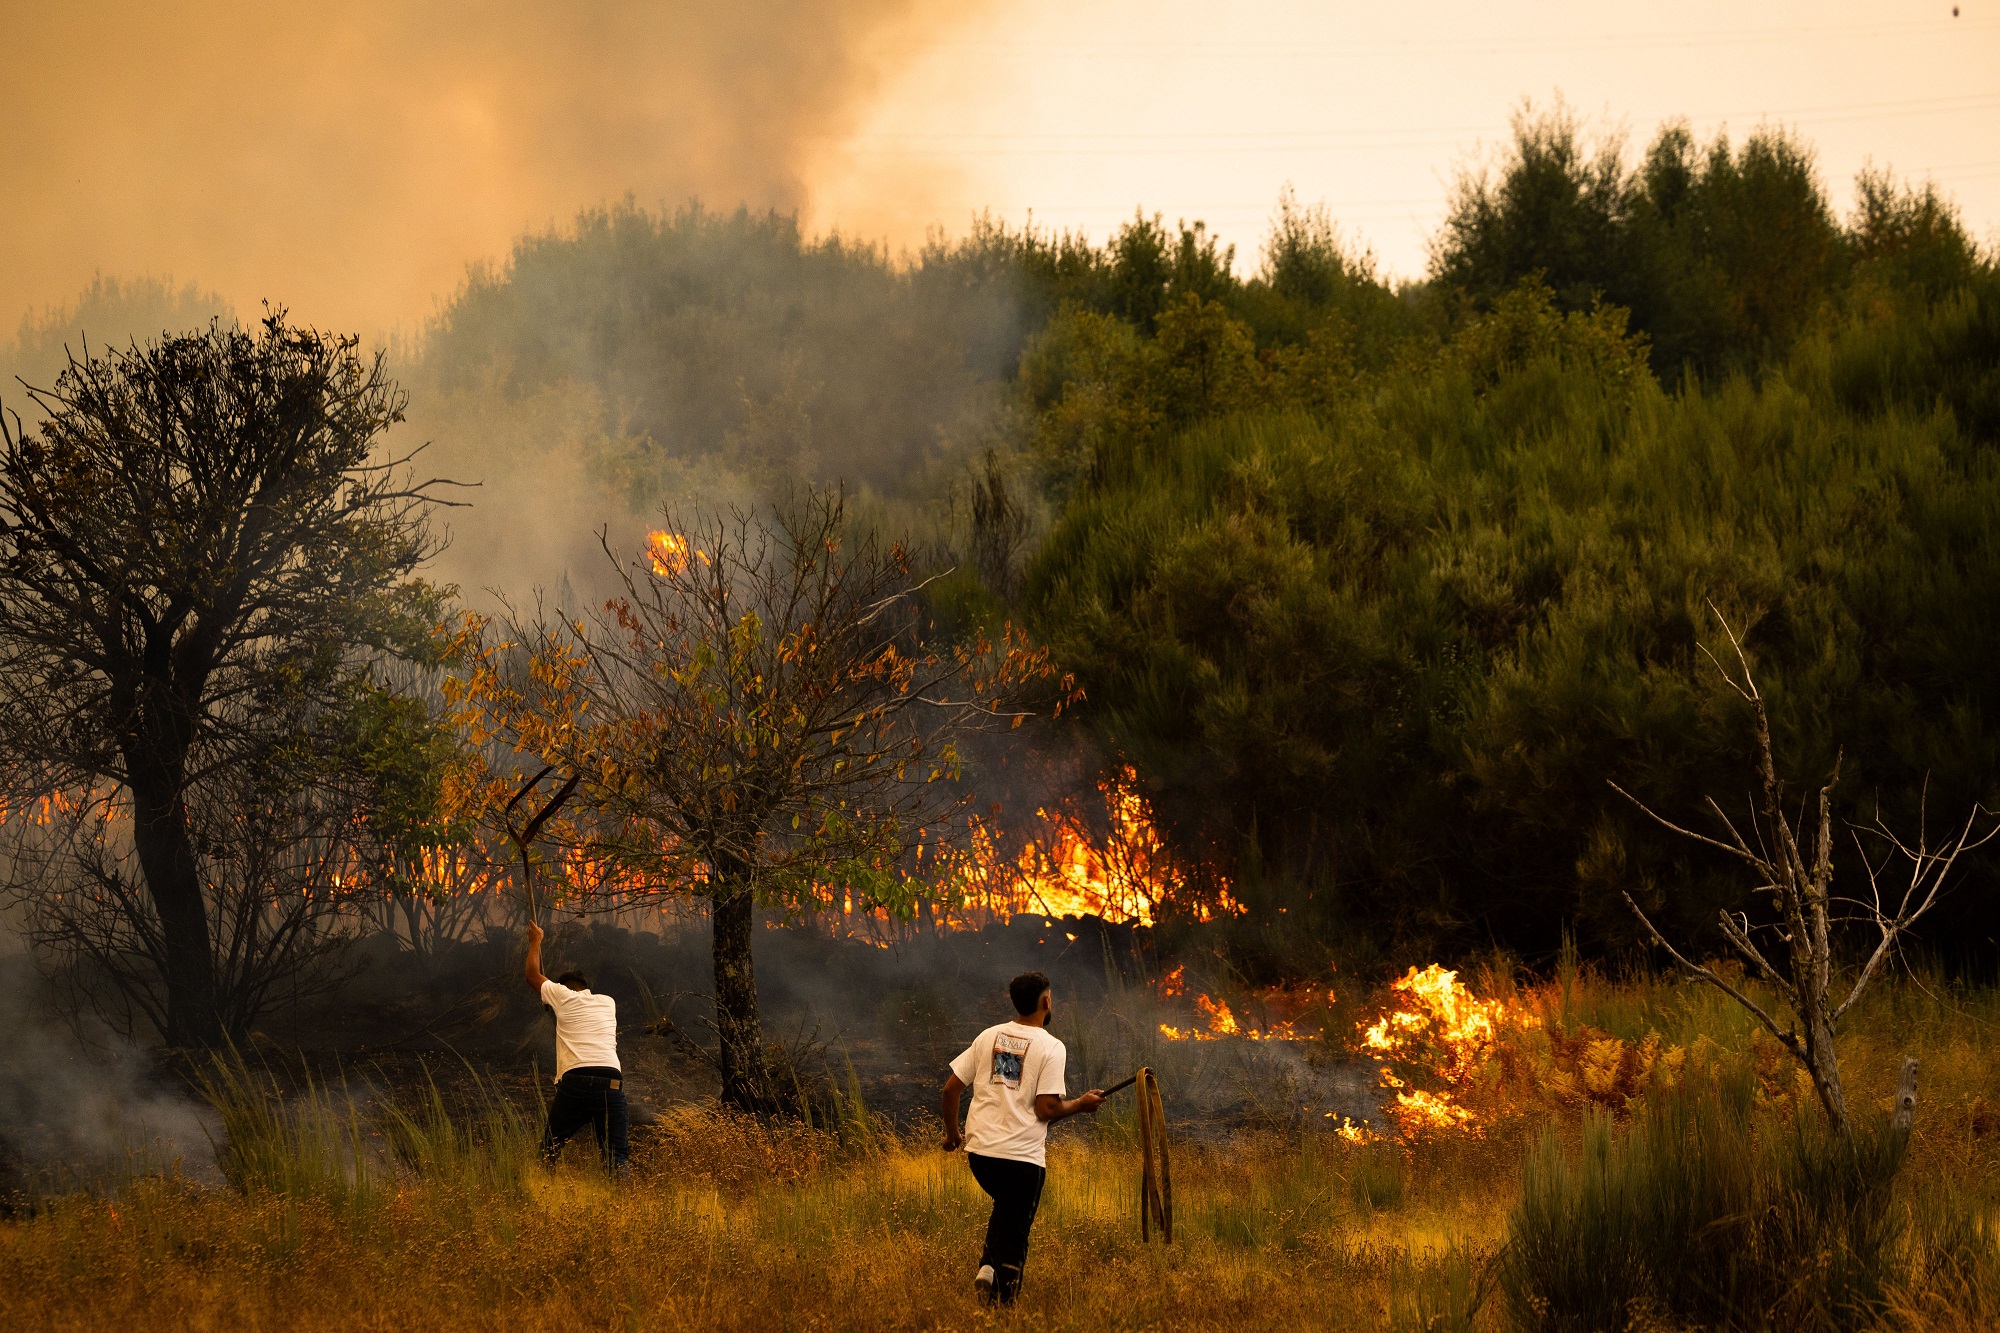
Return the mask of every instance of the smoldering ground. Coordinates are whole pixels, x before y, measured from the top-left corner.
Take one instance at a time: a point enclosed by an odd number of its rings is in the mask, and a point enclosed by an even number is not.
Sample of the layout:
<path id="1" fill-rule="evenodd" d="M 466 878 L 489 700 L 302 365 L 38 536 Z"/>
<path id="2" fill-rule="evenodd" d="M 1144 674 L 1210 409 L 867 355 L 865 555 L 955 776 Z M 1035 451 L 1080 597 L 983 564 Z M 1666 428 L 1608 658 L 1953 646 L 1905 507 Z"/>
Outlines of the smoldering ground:
<path id="1" fill-rule="evenodd" d="M 147 1048 L 84 1022 L 72 1023 L 54 1004 L 48 984 L 24 953 L 0 955 L 0 1008 L 9 1018 L 0 1028 L 0 1199 L 152 1170 L 176 1169 L 193 1179 L 217 1180 L 213 1146 L 220 1133 L 219 1121 L 189 1093 L 183 1080 L 159 1064 Z"/>
<path id="2" fill-rule="evenodd" d="M 1323 1123 L 1327 1116 L 1379 1119 L 1373 1068 L 1350 1064 L 1335 1045 L 1319 1041 L 1169 1041 L 1158 1030 L 1162 1021 L 1188 1022 L 1189 1009 L 1161 999 L 1149 931 L 1094 918 L 1029 915 L 975 930 L 921 929 L 900 938 L 835 937 L 768 917 L 753 938 L 762 1022 L 782 1075 L 813 1086 L 858 1090 L 869 1112 L 910 1127 L 934 1114 L 947 1063 L 983 1028 L 1011 1016 L 1005 983 L 1025 970 L 1049 974 L 1060 1000 L 1052 1031 L 1068 1045 L 1070 1090 L 1111 1085 L 1143 1064 L 1159 1069 L 1175 1121 L 1188 1131 Z M 530 1099 L 552 1071 L 554 1027 L 521 976 L 522 941 L 513 926 L 496 925 L 418 959 L 386 934 L 358 940 L 353 978 L 338 995 L 267 1022 L 258 1044 L 277 1062 L 309 1065 L 373 1096 L 432 1080 L 449 1087 L 475 1077 Z M 618 1004 L 621 1058 L 639 1121 L 677 1103 L 712 1101 L 717 1092 L 708 930 L 699 912 L 637 928 L 605 918 L 558 918 L 543 952 L 545 969 L 576 967 Z M 1225 987 L 1194 967 L 1193 984 Z"/>
<path id="3" fill-rule="evenodd" d="M 1063 1007 L 1054 1029 L 1070 1045 L 1073 1088 L 1111 1083 L 1142 1061 L 1165 1068 L 1176 1117 L 1186 1126 L 1298 1118 L 1334 1107 L 1358 1115 L 1349 1071 L 1309 1059 L 1294 1045 L 1193 1044 L 1171 1047 L 1156 1040 L 1146 932 L 1093 919 L 1026 917 L 980 930 L 923 934 L 886 945 L 770 923 L 754 937 L 764 1026 L 786 1075 L 820 1087 L 853 1086 L 872 1113 L 908 1126 L 932 1113 L 946 1064 L 980 1029 L 1009 1015 L 1005 981 L 1024 970 L 1044 970 L 1059 987 Z M 553 1069 L 553 1026 L 521 976 L 519 931 L 496 923 L 419 956 L 387 933 L 364 933 L 351 943 L 345 984 L 310 1004 L 271 1013 L 241 1050 L 257 1081 L 298 1091 L 310 1080 L 368 1112 L 382 1098 L 406 1100 L 429 1084 L 459 1098 L 474 1081 L 532 1105 Z M 0 1191 L 13 1198 L 170 1167 L 197 1180 L 219 1180 L 213 1147 L 224 1139 L 220 1122 L 197 1094 L 187 1066 L 59 1013 L 46 980 L 19 953 L 0 961 L 0 996 L 17 1020 L 0 1030 Z M 679 1103 L 712 1101 L 720 1083 L 705 1049 L 713 1044 L 707 928 L 698 911 L 639 930 L 604 919 L 568 918 L 552 923 L 546 965 L 579 968 L 619 1004 L 621 1051 L 639 1124 Z"/>

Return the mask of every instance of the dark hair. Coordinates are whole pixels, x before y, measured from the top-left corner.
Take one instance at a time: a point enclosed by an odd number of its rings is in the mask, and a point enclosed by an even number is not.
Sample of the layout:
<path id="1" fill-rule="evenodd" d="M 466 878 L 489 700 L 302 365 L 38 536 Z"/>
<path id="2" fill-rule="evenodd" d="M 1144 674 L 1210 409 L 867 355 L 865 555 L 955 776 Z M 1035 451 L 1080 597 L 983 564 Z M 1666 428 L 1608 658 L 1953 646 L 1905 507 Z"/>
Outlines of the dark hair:
<path id="1" fill-rule="evenodd" d="M 572 969 L 564 972 L 555 978 L 558 983 L 575 990 L 588 990 L 589 986 L 585 975 L 580 971 Z"/>
<path id="2" fill-rule="evenodd" d="M 1008 988 L 1013 1003 L 1019 1015 L 1026 1016 L 1036 1012 L 1041 996 L 1051 989 L 1051 983 L 1045 974 L 1038 971 L 1019 975 L 1011 981 Z"/>

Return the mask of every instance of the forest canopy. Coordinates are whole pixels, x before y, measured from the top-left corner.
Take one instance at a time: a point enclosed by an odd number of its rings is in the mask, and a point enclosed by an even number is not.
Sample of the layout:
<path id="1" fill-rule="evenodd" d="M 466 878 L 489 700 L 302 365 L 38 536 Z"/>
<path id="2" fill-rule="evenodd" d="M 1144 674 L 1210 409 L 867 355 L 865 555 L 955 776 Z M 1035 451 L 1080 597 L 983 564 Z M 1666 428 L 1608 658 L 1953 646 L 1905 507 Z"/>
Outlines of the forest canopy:
<path id="1" fill-rule="evenodd" d="M 1138 214 L 1102 242 L 989 220 L 902 258 L 780 215 L 618 205 L 520 241 L 505 264 L 476 271 L 395 361 L 439 473 L 484 484 L 454 531 L 444 577 L 518 596 L 600 567 L 599 529 L 618 547 L 666 503 L 758 502 L 800 483 L 846 486 L 858 518 L 909 535 L 941 576 L 927 590 L 941 626 L 1031 625 L 1086 693 L 1073 715 L 1111 765 L 1129 765 L 1185 860 L 1214 870 L 1252 910 L 1232 928 L 1246 966 L 1279 972 L 1359 950 L 1552 949 L 1566 929 L 1600 952 L 1637 943 L 1621 888 L 1686 938 L 1731 890 L 1726 864 L 1648 824 L 1608 783 L 1686 821 L 1748 789 L 1747 720 L 1706 666 L 1720 613 L 1746 631 L 1790 779 L 1803 790 L 1841 765 L 1840 812 L 1910 822 L 1927 783 L 1933 810 L 1999 806 L 1996 589 L 2000 589 L 2000 272 L 1938 190 L 1871 169 L 1837 200 L 1803 140 L 1776 128 L 1704 141 L 1675 123 L 1638 148 L 1591 133 L 1562 107 L 1521 113 L 1507 149 L 1458 181 L 1422 280 L 1392 281 L 1325 210 L 1285 195 L 1253 260 L 1201 224 Z M 1923 947 L 1970 959 L 2000 933 L 1993 869 L 1973 864 Z M 13 362 L 41 365 L 83 317 L 122 330 L 118 287 L 99 284 L 80 307 L 25 326 Z M 158 283 L 128 290 L 156 322 L 214 302 Z"/>
<path id="2" fill-rule="evenodd" d="M 522 243 L 505 269 L 474 275 L 423 344 L 422 374 L 440 394 L 568 395 L 605 413 L 593 474 L 639 510 L 665 496 L 841 481 L 929 533 L 950 576 L 933 589 L 945 623 L 1030 622 L 1087 691 L 1081 715 L 1107 755 L 1131 764 L 1185 857 L 1226 876 L 1253 912 L 1240 928 L 1246 958 L 1281 971 L 1335 951 L 1503 945 L 1539 956 L 1569 929 L 1596 950 L 1635 942 L 1621 887 L 1681 931 L 1699 931 L 1731 887 L 1728 867 L 1651 827 L 1606 781 L 1688 818 L 1747 784 L 1746 719 L 1705 672 L 1714 608 L 1747 628 L 1793 781 L 1814 784 L 1843 750 L 1841 808 L 1910 817 L 1926 781 L 1937 809 L 1998 805 L 1994 593 L 2000 586 L 2000 277 L 1936 189 L 1866 172 L 1844 211 L 1818 175 L 1810 146 L 1778 129 L 1704 142 L 1675 124 L 1633 153 L 1557 109 L 1520 115 L 1509 150 L 1459 183 L 1424 281 L 1393 283 L 1324 210 L 1284 197 L 1253 265 L 1204 226 L 1139 214 L 1102 243 L 987 221 L 902 263 L 838 237 L 810 239 L 788 217 L 618 208 Z M 1988 870 L 1975 867 L 1933 946 L 1997 933 Z"/>
<path id="3" fill-rule="evenodd" d="M 1545 955 L 1567 928 L 1600 950 L 1634 942 L 1619 890 L 1697 934 L 1735 890 L 1727 865 L 1671 839 L 1610 790 L 1607 779 L 1685 820 L 1750 789 L 1746 717 L 1701 654 L 1725 615 L 1748 632 L 1792 782 L 1816 788 L 1845 751 L 1837 795 L 1850 818 L 1882 810 L 1913 826 L 1926 785 L 1933 811 L 1997 804 L 1994 592 L 2000 588 L 2000 280 L 1937 192 L 1866 173 L 1842 225 L 1803 145 L 1775 131 L 1702 146 L 1670 126 L 1634 167 L 1610 147 L 1588 152 L 1562 112 L 1519 122 L 1513 151 L 1492 173 L 1462 181 L 1427 283 L 1389 293 L 1329 239 L 1287 250 L 1283 223 L 1259 278 L 1208 286 L 1171 276 L 1147 320 L 1105 301 L 1068 300 L 1024 352 L 1019 390 L 1032 419 L 1024 447 L 1060 513 L 1027 569 L 1023 606 L 1089 693 L 1088 714 L 1110 745 L 1133 762 L 1189 852 L 1228 866 L 1266 956 L 1393 941 L 1446 949 L 1484 943 Z M 1960 885 L 1956 921 L 1919 945 L 1951 953 L 1993 935 L 1992 871 L 1978 868 Z M 1271 263 L 1302 248 L 1340 278 L 1313 289 Z"/>

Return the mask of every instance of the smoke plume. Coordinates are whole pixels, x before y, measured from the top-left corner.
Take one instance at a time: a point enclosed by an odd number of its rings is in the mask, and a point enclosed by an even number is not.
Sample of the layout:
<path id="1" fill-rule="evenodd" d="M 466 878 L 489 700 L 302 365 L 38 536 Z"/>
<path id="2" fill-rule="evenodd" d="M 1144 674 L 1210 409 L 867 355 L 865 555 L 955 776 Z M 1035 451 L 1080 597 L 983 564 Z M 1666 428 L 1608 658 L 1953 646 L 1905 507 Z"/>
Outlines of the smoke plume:
<path id="1" fill-rule="evenodd" d="M 96 274 L 168 273 L 213 288 L 244 312 L 266 299 L 287 304 L 305 321 L 368 332 L 420 317 L 458 282 L 468 261 L 502 255 L 511 238 L 629 194 L 648 205 L 698 196 L 720 206 L 799 208 L 812 164 L 840 135 L 893 63 L 966 11 L 931 0 L 758 0 L 725 6 L 678 0 L 587 0 L 565 5 L 361 0 L 338 6 L 289 7 L 220 0 L 165 6 L 110 0 L 47 6 L 6 0 L 9 78 L 0 93 L 0 177 L 36 203 L 0 212 L 0 315 L 65 302 Z"/>

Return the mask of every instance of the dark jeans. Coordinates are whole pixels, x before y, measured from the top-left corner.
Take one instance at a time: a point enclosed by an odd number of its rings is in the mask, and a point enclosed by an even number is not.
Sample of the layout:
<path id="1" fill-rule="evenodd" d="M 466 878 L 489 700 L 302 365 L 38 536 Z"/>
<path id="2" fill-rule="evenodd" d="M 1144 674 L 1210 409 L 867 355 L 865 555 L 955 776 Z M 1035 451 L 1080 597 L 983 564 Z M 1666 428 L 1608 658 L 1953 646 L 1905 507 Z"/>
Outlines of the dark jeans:
<path id="1" fill-rule="evenodd" d="M 1011 1304 L 1020 1288 L 1031 1230 L 1046 1177 L 1046 1169 L 1031 1163 L 967 1153 L 967 1159 L 977 1183 L 994 1201 L 981 1258 L 981 1266 L 991 1264 L 995 1270 L 992 1300 Z"/>
<path id="2" fill-rule="evenodd" d="M 582 1067 L 570 1069 L 559 1082 L 548 1113 L 548 1121 L 541 1147 L 544 1160 L 553 1164 L 567 1140 L 587 1124 L 592 1127 L 608 1168 L 615 1172 L 623 1168 L 629 1157 L 627 1100 L 621 1085 L 620 1071 L 606 1067 Z"/>

